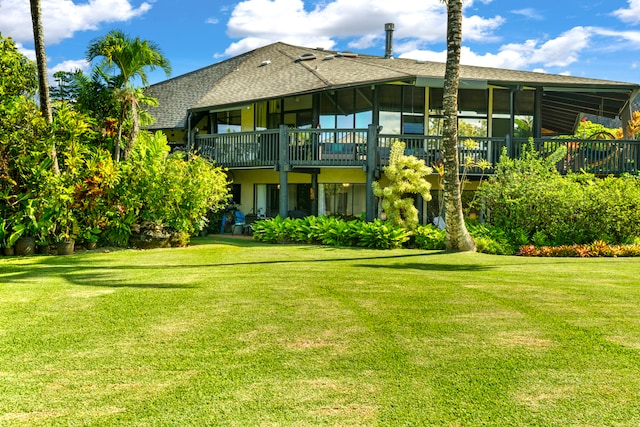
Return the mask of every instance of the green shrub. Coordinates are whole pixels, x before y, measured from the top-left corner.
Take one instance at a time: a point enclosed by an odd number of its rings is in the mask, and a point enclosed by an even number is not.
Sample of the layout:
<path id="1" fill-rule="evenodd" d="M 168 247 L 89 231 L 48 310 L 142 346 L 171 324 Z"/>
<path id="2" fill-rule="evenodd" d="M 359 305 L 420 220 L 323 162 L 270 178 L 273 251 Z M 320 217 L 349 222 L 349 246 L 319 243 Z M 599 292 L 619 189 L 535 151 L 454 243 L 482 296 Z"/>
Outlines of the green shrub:
<path id="1" fill-rule="evenodd" d="M 121 162 L 121 180 L 116 189 L 117 203 L 121 212 L 113 215 L 114 228 L 118 229 L 121 235 L 134 224 L 129 224 L 132 214 L 136 223 L 149 222 L 160 224 L 169 232 L 190 236 L 205 228 L 209 211 L 219 209 L 225 204 L 228 197 L 227 179 L 222 169 L 197 156 L 191 156 L 188 160 L 182 155 L 169 155 L 169 147 L 165 136 L 159 132 L 153 134 L 142 131 L 128 161 Z M 183 236 L 180 241 L 185 241 Z"/>
<path id="2" fill-rule="evenodd" d="M 446 247 L 445 243 L 446 235 L 446 231 L 440 229 L 433 224 L 418 226 L 413 233 L 413 240 L 416 247 L 420 249 L 429 250 L 444 250 Z"/>
<path id="3" fill-rule="evenodd" d="M 410 234 L 408 230 L 394 225 L 389 222 L 377 219 L 372 222 L 360 222 L 357 231 L 359 237 L 358 246 L 375 249 L 393 249 L 402 247 L 403 244 L 409 240 Z"/>
<path id="4" fill-rule="evenodd" d="M 393 225 L 388 222 L 377 220 L 371 223 L 358 220 L 347 221 L 338 217 L 312 216 L 301 219 L 284 218 L 279 217 L 258 221 L 253 225 L 254 239 L 268 243 L 287 243 L 291 242 L 304 243 L 317 243 L 332 246 L 360 246 L 370 248 L 387 249 L 400 247 L 409 240 L 409 232 L 403 228 Z"/>
<path id="5" fill-rule="evenodd" d="M 507 233 L 499 227 L 492 226 L 488 224 L 468 224 L 467 227 L 476 244 L 476 250 L 479 252 L 500 255 L 511 255 L 515 253 L 515 249 L 511 242 L 512 242 Z"/>
<path id="6" fill-rule="evenodd" d="M 321 227 L 319 229 L 318 240 L 323 244 L 333 246 L 355 246 L 359 238 L 358 234 L 360 221 L 354 220 L 348 221 L 334 217 L 322 217 Z"/>
<path id="7" fill-rule="evenodd" d="M 284 219 L 278 215 L 277 217 L 265 220 L 256 221 L 253 225 L 253 239 L 269 243 L 284 243 L 289 241 L 289 237 L 287 233 L 287 226 Z"/>
<path id="8" fill-rule="evenodd" d="M 538 246 L 584 244 L 600 240 L 609 243 L 625 243 L 640 235 L 640 178 L 629 175 L 614 177 L 598 178 L 590 174 L 570 174 L 564 177 L 557 172 L 555 165 L 565 157 L 562 149 L 544 158 L 530 145 L 524 149 L 521 159 L 511 159 L 503 154 L 495 169 L 496 174 L 480 185 L 474 207 L 485 209 L 489 223 L 503 229 L 515 246 L 533 243 Z"/>

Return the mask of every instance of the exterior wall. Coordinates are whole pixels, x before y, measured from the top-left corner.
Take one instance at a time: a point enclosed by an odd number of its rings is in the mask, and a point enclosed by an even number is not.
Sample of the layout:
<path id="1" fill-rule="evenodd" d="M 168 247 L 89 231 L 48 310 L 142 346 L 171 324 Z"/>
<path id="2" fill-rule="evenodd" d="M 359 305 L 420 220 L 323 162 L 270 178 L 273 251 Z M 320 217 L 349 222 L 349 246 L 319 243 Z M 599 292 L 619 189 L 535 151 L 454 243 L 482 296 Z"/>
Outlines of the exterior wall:
<path id="1" fill-rule="evenodd" d="M 318 176 L 318 183 L 366 183 L 366 175 L 361 168 L 356 169 L 346 168 L 322 168 L 320 173 Z"/>
<path id="2" fill-rule="evenodd" d="M 171 145 L 183 145 L 187 143 L 187 133 L 183 130 L 166 130 L 164 132 L 167 137 L 168 143 Z"/>
<path id="3" fill-rule="evenodd" d="M 251 131 L 255 130 L 254 121 L 254 103 L 250 106 L 241 110 L 241 129 L 243 132 L 247 131 Z"/>
<path id="4" fill-rule="evenodd" d="M 251 170 L 232 170 L 233 183 L 241 185 L 241 200 L 236 200 L 239 210 L 245 214 L 257 211 L 256 201 L 260 197 L 256 193 L 256 184 L 279 185 L 279 172 L 269 169 L 253 169 Z M 363 193 L 356 195 L 358 199 L 364 200 L 366 188 L 366 176 L 361 168 L 322 168 L 318 176 L 318 184 L 359 184 L 357 191 Z M 432 185 L 431 194 L 434 199 L 430 202 L 424 201 L 421 209 L 425 213 L 423 223 L 429 222 L 437 211 L 437 201 L 439 186 L 439 178 L 436 174 L 429 176 L 429 181 Z M 312 174 L 291 172 L 288 181 L 291 188 L 298 184 L 312 185 Z M 464 187 L 464 191 L 476 191 L 480 181 L 466 181 Z M 295 198 L 296 194 L 294 191 L 289 191 L 289 208 L 295 207 L 296 202 Z M 388 185 L 389 181 L 382 173 L 379 181 L 383 186 Z M 361 212 L 355 211 L 353 215 L 358 216 Z M 319 199 L 321 194 L 316 194 Z M 328 206 L 326 211 L 331 211 Z M 375 216 L 379 217 L 379 211 Z M 320 205 L 324 206 L 321 201 Z"/>
<path id="5" fill-rule="evenodd" d="M 253 170 L 233 170 L 233 184 L 241 184 L 241 201 L 235 200 L 241 212 L 247 213 L 255 209 L 254 201 L 256 197 L 255 190 L 255 184 L 270 184 L 277 185 L 279 182 L 279 172 L 269 169 L 255 169 Z M 366 181 L 365 173 L 359 168 L 348 169 L 338 168 L 323 168 L 318 176 L 318 183 L 350 183 L 355 184 L 359 183 L 364 184 Z M 311 184 L 312 174 L 291 172 L 290 171 L 288 180 L 289 184 Z"/>

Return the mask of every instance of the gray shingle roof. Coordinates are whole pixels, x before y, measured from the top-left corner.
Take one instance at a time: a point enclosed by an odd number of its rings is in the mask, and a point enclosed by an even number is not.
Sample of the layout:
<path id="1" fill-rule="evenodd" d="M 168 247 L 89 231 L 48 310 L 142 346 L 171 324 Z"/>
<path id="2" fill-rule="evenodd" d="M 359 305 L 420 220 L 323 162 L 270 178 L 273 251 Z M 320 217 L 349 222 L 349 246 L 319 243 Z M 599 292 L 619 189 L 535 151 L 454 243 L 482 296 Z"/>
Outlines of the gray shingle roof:
<path id="1" fill-rule="evenodd" d="M 411 81 L 417 78 L 424 78 L 433 83 L 444 78 L 444 63 L 423 62 L 407 59 L 386 59 L 382 57 L 363 55 L 342 55 L 338 52 L 300 47 L 278 42 L 254 50 L 220 63 L 151 86 L 147 91 L 148 95 L 158 98 L 160 106 L 150 111 L 157 119 L 152 129 L 184 127 L 187 110 L 205 110 L 219 107 L 318 91 L 390 81 Z M 580 88 L 591 91 L 616 89 L 625 94 L 640 88 L 638 84 L 551 74 L 462 65 L 460 71 L 461 81 L 479 81 L 483 83 L 497 85 L 516 85 L 551 88 Z M 299 61 L 300 55 L 314 53 L 315 59 Z M 618 108 L 618 102 L 613 109 Z"/>
<path id="2" fill-rule="evenodd" d="M 145 94 L 158 100 L 158 107 L 148 107 L 151 114 L 156 118 L 156 122 L 149 128 L 154 129 L 180 129 L 186 126 L 187 111 L 193 107 L 196 102 L 225 76 L 236 68 L 244 59 L 247 54 L 245 54 L 159 83 L 152 85 L 146 90 Z"/>

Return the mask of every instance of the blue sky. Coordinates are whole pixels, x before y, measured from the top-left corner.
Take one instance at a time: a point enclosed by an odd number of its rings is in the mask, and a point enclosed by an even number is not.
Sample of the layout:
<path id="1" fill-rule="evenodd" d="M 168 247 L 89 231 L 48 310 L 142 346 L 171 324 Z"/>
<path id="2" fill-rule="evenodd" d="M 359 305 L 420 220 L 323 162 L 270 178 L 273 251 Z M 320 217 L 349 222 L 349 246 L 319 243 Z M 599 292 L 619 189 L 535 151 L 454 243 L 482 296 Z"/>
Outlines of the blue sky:
<path id="1" fill-rule="evenodd" d="M 131 35 L 155 41 L 172 63 L 174 77 L 273 42 L 282 41 L 303 46 L 384 55 L 384 23 L 395 23 L 394 56 L 441 61 L 445 60 L 446 11 L 440 0 L 147 0 L 41 0 L 50 71 L 88 68 L 83 56 L 89 42 L 113 29 L 120 29 Z M 462 62 L 467 64 L 553 73 L 640 83 L 640 0 L 577 1 L 571 0 L 551 1 L 465 0 Z M 0 0 L 0 32 L 5 36 L 11 36 L 27 56 L 35 58 L 28 0 Z M 151 75 L 152 84 L 165 78 L 160 72 Z"/>

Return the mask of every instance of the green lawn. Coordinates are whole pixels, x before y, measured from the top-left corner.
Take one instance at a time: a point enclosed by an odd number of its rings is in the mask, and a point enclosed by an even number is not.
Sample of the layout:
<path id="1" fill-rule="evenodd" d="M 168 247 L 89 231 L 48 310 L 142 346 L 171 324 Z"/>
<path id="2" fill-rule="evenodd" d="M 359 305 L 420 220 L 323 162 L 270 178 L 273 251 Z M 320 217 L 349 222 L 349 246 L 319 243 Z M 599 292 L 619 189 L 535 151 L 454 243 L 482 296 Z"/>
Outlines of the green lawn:
<path id="1" fill-rule="evenodd" d="M 165 250 L 80 253 L 66 257 L 0 258 L 0 425 L 203 426 L 640 426 L 640 258 L 574 259 L 529 258 L 403 250 L 384 251 L 302 246 L 271 246 L 245 240 L 196 239 L 191 247 Z"/>

